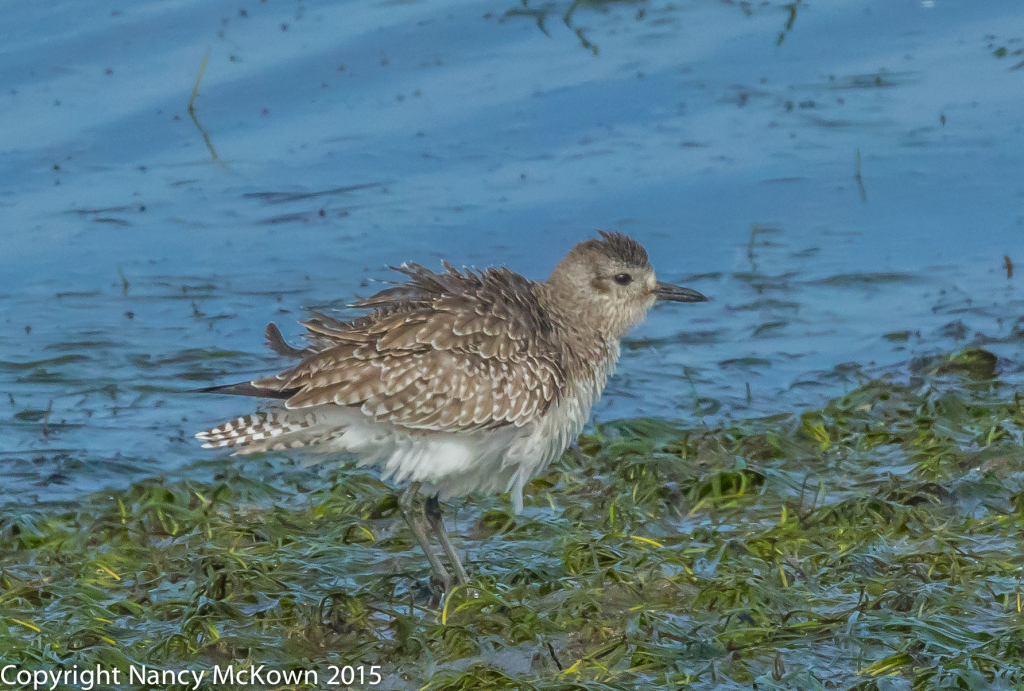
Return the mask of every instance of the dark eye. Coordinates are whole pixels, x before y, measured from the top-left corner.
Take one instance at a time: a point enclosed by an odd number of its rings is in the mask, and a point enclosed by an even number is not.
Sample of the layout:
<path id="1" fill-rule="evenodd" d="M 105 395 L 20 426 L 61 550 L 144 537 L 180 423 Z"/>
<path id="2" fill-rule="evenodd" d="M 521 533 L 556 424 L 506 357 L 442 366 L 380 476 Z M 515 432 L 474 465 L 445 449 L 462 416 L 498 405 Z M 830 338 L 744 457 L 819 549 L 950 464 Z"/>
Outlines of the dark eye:
<path id="1" fill-rule="evenodd" d="M 620 285 L 624 286 L 628 285 L 632 282 L 633 278 L 631 274 L 625 273 L 614 275 L 613 280 Z"/>

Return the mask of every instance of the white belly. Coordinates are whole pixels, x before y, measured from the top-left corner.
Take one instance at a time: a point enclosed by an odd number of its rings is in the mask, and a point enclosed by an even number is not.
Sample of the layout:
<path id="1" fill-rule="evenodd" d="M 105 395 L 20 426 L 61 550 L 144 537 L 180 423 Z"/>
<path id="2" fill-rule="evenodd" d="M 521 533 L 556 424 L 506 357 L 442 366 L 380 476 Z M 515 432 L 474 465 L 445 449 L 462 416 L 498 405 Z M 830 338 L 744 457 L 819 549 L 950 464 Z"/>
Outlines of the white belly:
<path id="1" fill-rule="evenodd" d="M 590 411 L 600 392 L 587 385 L 575 396 L 567 396 L 551 407 L 540 420 L 520 428 L 508 427 L 469 433 L 411 433 L 394 430 L 385 435 L 371 434 L 371 444 L 352 444 L 358 435 L 347 433 L 330 444 L 332 449 L 350 451 L 361 454 L 360 465 L 378 465 L 383 479 L 398 482 L 423 482 L 427 491 L 438 491 L 444 499 L 477 491 L 488 493 L 510 491 L 515 513 L 523 511 L 523 489 L 532 477 L 541 472 L 576 440 L 589 418 Z"/>

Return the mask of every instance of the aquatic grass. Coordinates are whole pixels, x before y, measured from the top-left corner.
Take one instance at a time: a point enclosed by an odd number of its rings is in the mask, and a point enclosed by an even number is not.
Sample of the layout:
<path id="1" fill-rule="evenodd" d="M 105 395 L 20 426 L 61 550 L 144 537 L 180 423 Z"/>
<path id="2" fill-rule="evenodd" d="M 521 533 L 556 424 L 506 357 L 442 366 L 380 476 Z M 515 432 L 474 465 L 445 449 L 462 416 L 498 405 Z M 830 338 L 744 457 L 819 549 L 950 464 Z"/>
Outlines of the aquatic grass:
<path id="1" fill-rule="evenodd" d="M 548 26 L 549 17 L 560 18 L 563 24 L 575 34 L 581 47 L 596 56 L 600 55 L 599 46 L 586 38 L 587 28 L 577 26 L 574 20 L 585 12 L 605 14 L 615 7 L 623 6 L 629 9 L 636 8 L 633 16 L 636 22 L 643 22 L 650 14 L 656 16 L 677 10 L 671 3 L 664 8 L 652 8 L 643 0 L 549 0 L 531 5 L 529 0 L 520 0 L 520 6 L 514 6 L 505 11 L 504 18 L 513 18 L 520 17 L 532 20 L 540 31 L 547 36 L 551 36 Z M 756 12 L 769 12 L 781 10 L 785 17 L 782 29 L 775 35 L 775 45 L 781 45 L 794 26 L 802 0 L 794 0 L 774 3 L 764 2 L 757 4 L 744 0 L 734 4 L 749 18 Z"/>
<path id="2" fill-rule="evenodd" d="M 3 508 L 0 514 L 0 659 L 34 669 L 91 665 L 205 669 L 232 664 L 318 670 L 323 683 L 329 665 L 382 665 L 384 689 L 643 689 L 652 688 L 867 689 L 1020 688 L 1024 681 L 1024 542 L 1024 396 L 995 377 L 997 362 L 978 350 L 914 362 L 909 381 L 869 380 L 817 410 L 733 422 L 717 429 L 645 418 L 601 424 L 526 488 L 526 512 L 516 517 L 505 498 L 473 496 L 448 503 L 447 514 L 476 580 L 438 602 L 427 585 L 428 567 L 397 515 L 396 491 L 369 471 L 348 465 L 311 467 L 272 456 L 199 462 L 196 471 L 210 480 L 153 479 L 67 503 Z"/>

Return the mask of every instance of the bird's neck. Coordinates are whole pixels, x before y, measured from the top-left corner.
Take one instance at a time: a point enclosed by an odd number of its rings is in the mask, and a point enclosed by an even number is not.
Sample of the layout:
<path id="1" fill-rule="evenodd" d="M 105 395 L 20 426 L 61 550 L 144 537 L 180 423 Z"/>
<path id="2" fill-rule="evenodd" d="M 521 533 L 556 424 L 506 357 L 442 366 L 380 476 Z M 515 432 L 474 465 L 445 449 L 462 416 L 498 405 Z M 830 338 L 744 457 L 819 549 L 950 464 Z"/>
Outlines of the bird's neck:
<path id="1" fill-rule="evenodd" d="M 620 335 L 609 329 L 608 319 L 603 319 L 596 306 L 590 301 L 579 299 L 547 281 L 536 285 L 537 300 L 547 315 L 552 326 L 552 336 L 562 354 L 563 363 L 570 377 L 575 380 L 603 381 L 614 368 L 620 351 Z"/>

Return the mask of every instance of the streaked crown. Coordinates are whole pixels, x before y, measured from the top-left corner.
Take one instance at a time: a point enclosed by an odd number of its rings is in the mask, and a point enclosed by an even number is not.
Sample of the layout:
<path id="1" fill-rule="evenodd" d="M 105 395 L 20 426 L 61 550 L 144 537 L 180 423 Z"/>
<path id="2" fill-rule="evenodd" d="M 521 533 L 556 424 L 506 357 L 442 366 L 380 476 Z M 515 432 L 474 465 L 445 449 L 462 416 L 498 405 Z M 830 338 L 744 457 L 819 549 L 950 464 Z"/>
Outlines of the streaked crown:
<path id="1" fill-rule="evenodd" d="M 630 268 L 645 269 L 651 268 L 646 250 L 639 242 L 621 233 L 613 231 L 598 231 L 602 239 L 590 239 L 579 244 L 598 250 L 610 258 L 617 260 Z"/>

